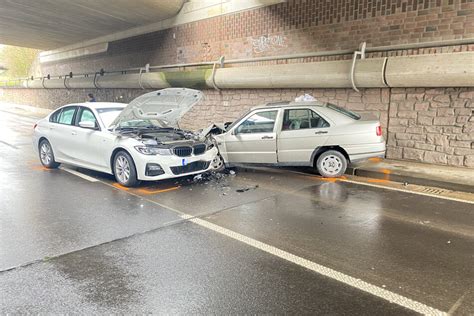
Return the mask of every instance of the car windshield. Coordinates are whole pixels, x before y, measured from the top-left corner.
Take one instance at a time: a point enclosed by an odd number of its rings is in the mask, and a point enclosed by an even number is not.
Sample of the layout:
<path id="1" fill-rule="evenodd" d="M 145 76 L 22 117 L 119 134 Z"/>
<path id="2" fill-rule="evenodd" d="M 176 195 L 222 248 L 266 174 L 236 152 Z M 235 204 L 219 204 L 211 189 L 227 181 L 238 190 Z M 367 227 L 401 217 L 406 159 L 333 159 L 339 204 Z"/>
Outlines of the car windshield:
<path id="1" fill-rule="evenodd" d="M 98 108 L 97 111 L 102 121 L 106 127 L 110 126 L 111 123 L 116 119 L 118 115 L 122 112 L 123 108 Z"/>
<path id="2" fill-rule="evenodd" d="M 229 131 L 231 129 L 244 118 L 251 112 L 253 111 L 251 110 L 250 110 L 246 112 L 237 119 L 231 123 L 231 124 L 226 127 L 226 130 Z"/>

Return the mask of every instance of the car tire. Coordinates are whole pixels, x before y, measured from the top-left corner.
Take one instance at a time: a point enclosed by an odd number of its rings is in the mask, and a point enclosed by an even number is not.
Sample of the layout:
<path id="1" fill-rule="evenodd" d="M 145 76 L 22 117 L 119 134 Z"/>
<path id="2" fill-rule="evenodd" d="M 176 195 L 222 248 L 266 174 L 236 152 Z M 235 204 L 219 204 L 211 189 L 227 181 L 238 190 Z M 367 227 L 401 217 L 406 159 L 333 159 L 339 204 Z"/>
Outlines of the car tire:
<path id="1" fill-rule="evenodd" d="M 44 139 L 42 140 L 41 140 L 38 147 L 39 157 L 42 164 L 45 168 L 52 169 L 58 168 L 60 165 L 60 163 L 56 162 L 54 156 L 53 150 L 51 145 L 48 140 Z"/>
<path id="2" fill-rule="evenodd" d="M 214 173 L 215 172 L 219 172 L 225 169 L 225 166 L 224 161 L 221 155 L 219 154 L 218 153 L 211 163 L 213 168 Z"/>
<path id="3" fill-rule="evenodd" d="M 324 177 L 329 178 L 334 177 L 334 178 L 342 176 L 345 172 L 347 167 L 347 160 L 345 156 L 341 152 L 334 150 L 329 150 L 322 153 L 318 158 L 316 163 L 316 167 L 320 175 Z"/>
<path id="4" fill-rule="evenodd" d="M 116 153 L 113 160 L 113 169 L 115 178 L 118 183 L 123 186 L 128 187 L 132 187 L 137 186 L 140 182 L 137 177 L 136 167 L 132 158 L 128 152 L 122 150 Z"/>

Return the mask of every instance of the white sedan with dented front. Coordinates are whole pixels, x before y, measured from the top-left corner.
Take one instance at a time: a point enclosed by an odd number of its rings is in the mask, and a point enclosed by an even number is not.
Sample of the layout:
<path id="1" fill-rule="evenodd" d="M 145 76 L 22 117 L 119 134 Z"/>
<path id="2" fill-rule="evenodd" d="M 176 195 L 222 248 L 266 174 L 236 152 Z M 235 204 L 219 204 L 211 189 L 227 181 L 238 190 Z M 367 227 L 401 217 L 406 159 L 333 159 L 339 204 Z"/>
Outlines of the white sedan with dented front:
<path id="1" fill-rule="evenodd" d="M 151 181 L 202 173 L 219 167 L 218 151 L 210 137 L 179 129 L 177 125 L 180 118 L 203 97 L 202 92 L 190 89 L 170 88 L 145 94 L 133 100 L 130 104 L 93 102 L 67 105 L 58 109 L 36 124 L 34 130 L 34 146 L 38 151 L 41 163 L 47 168 L 56 168 L 63 163 L 112 174 L 121 185 L 128 186 L 137 185 L 141 179 Z"/>

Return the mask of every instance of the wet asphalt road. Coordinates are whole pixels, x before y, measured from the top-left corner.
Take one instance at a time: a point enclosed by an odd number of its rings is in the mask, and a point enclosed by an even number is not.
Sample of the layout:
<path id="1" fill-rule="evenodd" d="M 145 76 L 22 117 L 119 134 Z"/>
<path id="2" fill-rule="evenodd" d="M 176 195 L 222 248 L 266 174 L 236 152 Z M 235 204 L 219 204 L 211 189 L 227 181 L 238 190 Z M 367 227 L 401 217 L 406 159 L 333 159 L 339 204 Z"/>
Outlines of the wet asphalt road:
<path id="1" fill-rule="evenodd" d="M 0 313 L 86 313 L 251 314 L 259 313 L 322 314 L 414 314 L 403 304 L 389 303 L 385 294 L 375 296 L 272 254 L 273 249 L 320 265 L 441 311 L 462 315 L 474 313 L 474 208 L 471 204 L 343 182 L 324 181 L 311 174 L 298 174 L 283 170 L 237 170 L 236 174 L 195 181 L 191 178 L 144 184 L 140 188 L 128 189 L 118 187 L 110 176 L 84 170 L 78 170 L 101 181 L 90 182 L 64 170 L 44 170 L 31 147 L 32 118 L 0 111 Z M 234 232 L 244 237 L 229 237 L 213 227 Z M 252 244 L 262 242 L 271 249 L 265 252 Z M 188 219 L 191 215 L 206 224 Z"/>

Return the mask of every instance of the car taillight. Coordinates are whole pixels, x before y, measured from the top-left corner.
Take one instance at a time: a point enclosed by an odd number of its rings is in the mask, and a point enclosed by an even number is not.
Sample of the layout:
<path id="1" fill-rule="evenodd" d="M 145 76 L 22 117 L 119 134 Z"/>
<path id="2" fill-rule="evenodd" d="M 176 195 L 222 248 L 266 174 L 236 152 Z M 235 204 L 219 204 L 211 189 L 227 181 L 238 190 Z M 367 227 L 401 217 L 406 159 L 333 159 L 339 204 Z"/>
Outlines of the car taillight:
<path id="1" fill-rule="evenodd" d="M 377 126 L 376 127 L 376 135 L 378 136 L 382 136 L 382 130 L 380 125 L 379 125 Z"/>

